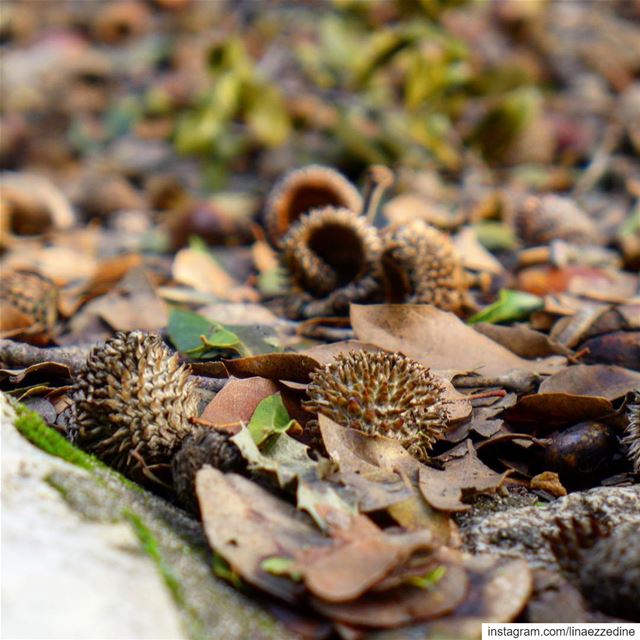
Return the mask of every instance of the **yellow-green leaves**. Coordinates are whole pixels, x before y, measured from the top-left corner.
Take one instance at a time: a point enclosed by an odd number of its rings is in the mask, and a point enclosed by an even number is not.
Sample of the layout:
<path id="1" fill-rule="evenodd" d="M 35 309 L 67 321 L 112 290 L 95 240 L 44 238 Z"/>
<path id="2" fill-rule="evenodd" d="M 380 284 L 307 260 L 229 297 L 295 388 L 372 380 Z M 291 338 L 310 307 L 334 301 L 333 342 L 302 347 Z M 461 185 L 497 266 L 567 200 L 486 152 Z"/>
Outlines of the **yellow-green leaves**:
<path id="1" fill-rule="evenodd" d="M 291 420 L 284 404 L 280 393 L 276 393 L 262 400 L 258 405 L 248 425 L 249 431 L 256 445 L 260 445 L 272 435 L 283 433 L 290 429 L 297 421 Z"/>
<path id="2" fill-rule="evenodd" d="M 520 291 L 506 290 L 501 290 L 497 301 L 479 312 L 469 319 L 470 324 L 481 322 L 495 323 L 515 321 L 525 319 L 535 311 L 544 306 L 544 301 L 540 297 Z"/>

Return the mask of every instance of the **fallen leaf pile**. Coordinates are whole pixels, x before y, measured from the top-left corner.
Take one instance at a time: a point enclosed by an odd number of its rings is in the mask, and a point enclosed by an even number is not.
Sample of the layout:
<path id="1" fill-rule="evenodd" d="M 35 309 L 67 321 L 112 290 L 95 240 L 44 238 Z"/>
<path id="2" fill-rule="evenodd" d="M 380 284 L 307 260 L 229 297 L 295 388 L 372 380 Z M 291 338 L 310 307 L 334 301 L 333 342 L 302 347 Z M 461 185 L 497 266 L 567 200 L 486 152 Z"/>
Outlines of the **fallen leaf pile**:
<path id="1" fill-rule="evenodd" d="M 258 12 L 234 3 L 191 0 L 128 0 L 43 4 L 39 13 L 15 0 L 0 17 L 0 46 L 7 96 L 0 111 L 0 169 L 0 388 L 38 413 L 55 430 L 202 523 L 218 575 L 241 587 L 304 638 L 480 637 L 482 622 L 538 621 L 555 610 L 548 593 L 556 589 L 594 620 L 627 619 L 598 594 L 516 558 L 470 554 L 458 523 L 488 496 L 524 496 L 540 506 L 585 489 L 636 484 L 639 478 L 640 318 L 640 31 L 633 3 L 526 3 L 514 0 L 473 3 L 336 2 L 329 5 L 270 3 Z M 595 541 L 558 544 L 558 564 L 599 544 L 606 563 L 609 531 L 593 526 Z"/>

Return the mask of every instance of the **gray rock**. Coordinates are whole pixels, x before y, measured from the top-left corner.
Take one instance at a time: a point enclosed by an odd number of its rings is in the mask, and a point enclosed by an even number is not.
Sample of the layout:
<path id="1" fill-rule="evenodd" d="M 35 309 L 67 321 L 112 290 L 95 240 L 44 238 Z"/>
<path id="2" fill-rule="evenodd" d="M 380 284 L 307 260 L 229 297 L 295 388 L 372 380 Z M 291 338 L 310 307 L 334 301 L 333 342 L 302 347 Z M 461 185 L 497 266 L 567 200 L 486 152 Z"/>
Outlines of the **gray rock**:
<path id="1" fill-rule="evenodd" d="M 461 532 L 467 549 L 475 553 L 493 553 L 510 557 L 525 557 L 534 568 L 558 569 L 557 565 L 544 536 L 556 534 L 555 518 L 583 518 L 592 514 L 609 524 L 614 528 L 624 523 L 633 523 L 640 526 L 640 484 L 630 486 L 600 487 L 581 492 L 572 493 L 549 504 L 508 509 L 489 514 L 484 508 L 465 516 L 461 524 Z"/>

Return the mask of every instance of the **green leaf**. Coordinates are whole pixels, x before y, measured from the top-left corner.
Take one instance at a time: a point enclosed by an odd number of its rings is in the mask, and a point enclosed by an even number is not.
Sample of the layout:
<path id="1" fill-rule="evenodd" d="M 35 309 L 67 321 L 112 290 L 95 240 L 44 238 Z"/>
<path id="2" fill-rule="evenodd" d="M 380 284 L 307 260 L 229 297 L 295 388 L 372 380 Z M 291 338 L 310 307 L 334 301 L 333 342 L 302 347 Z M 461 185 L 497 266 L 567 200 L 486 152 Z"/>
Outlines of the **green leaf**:
<path id="1" fill-rule="evenodd" d="M 423 589 L 429 590 L 433 589 L 444 576 L 447 570 L 445 566 L 439 565 L 423 576 L 416 576 L 409 578 L 407 582 L 413 586 Z"/>
<path id="2" fill-rule="evenodd" d="M 284 556 L 273 556 L 263 560 L 260 565 L 260 568 L 271 575 L 288 577 L 297 582 L 302 579 L 302 573 L 294 568 L 297 562 L 292 558 Z"/>
<path id="3" fill-rule="evenodd" d="M 472 226 L 480 243 L 489 251 L 506 250 L 513 250 L 517 245 L 517 239 L 512 228 L 505 223 L 492 221 L 483 221 Z"/>
<path id="4" fill-rule="evenodd" d="M 169 317 L 168 330 L 169 338 L 177 350 L 194 358 L 211 358 L 219 356 L 221 351 L 233 350 L 242 355 L 252 355 L 237 335 L 220 323 L 211 321 L 194 312 L 180 309 L 172 309 Z"/>
<path id="5" fill-rule="evenodd" d="M 295 420 L 291 420 L 286 408 L 283 403 L 280 393 L 276 393 L 264 399 L 258 404 L 248 425 L 248 429 L 256 445 L 259 445 L 272 435 L 286 432 L 290 428 L 297 422 Z"/>
<path id="6" fill-rule="evenodd" d="M 501 290 L 497 301 L 476 314 L 468 320 L 468 324 L 474 324 L 479 322 L 496 323 L 507 322 L 521 320 L 528 318 L 533 312 L 543 307 L 544 303 L 543 299 L 537 296 L 520 291 L 508 290 Z"/>

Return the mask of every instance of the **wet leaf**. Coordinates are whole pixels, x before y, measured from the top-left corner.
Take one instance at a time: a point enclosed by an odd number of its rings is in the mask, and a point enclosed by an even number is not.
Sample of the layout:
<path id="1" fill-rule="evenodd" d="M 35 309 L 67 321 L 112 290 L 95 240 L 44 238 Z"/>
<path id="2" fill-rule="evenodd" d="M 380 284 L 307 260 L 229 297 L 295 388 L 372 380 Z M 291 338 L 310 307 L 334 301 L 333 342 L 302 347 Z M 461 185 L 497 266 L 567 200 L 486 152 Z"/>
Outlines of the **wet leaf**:
<path id="1" fill-rule="evenodd" d="M 232 350 L 245 355 L 248 350 L 237 335 L 226 328 L 222 324 L 211 321 L 193 312 L 179 309 L 172 309 L 169 316 L 169 321 L 167 329 L 170 340 L 179 351 L 194 358 L 210 358 L 219 357 L 220 352 Z"/>
<path id="2" fill-rule="evenodd" d="M 276 393 L 261 400 L 254 412 L 248 425 L 249 432 L 257 445 L 259 445 L 272 435 L 286 432 L 296 424 L 295 420 L 291 420 L 282 400 L 280 393 Z"/>
<path id="3" fill-rule="evenodd" d="M 533 312 L 544 307 L 544 301 L 539 297 L 519 291 L 505 290 L 501 290 L 497 301 L 477 313 L 468 320 L 469 324 L 473 324 L 481 322 L 491 323 L 510 322 L 528 318 Z"/>
<path id="4" fill-rule="evenodd" d="M 555 358 L 536 361 L 524 360 L 465 324 L 454 315 L 427 305 L 351 305 L 351 320 L 357 338 L 391 351 L 399 351 L 426 366 L 441 372 L 447 372 L 476 371 L 485 376 L 499 376 L 517 369 L 536 372 L 552 372 L 562 366 L 562 359 Z"/>

